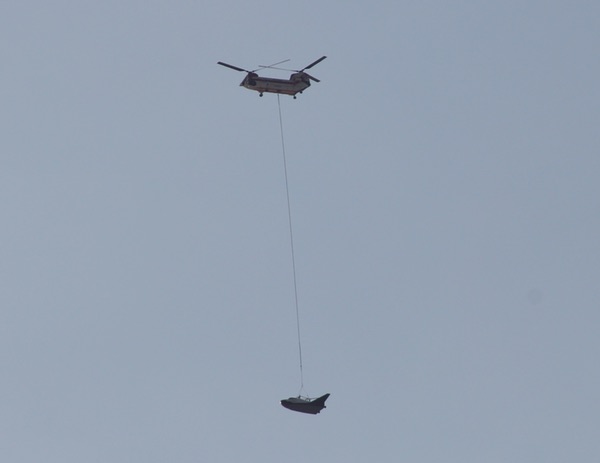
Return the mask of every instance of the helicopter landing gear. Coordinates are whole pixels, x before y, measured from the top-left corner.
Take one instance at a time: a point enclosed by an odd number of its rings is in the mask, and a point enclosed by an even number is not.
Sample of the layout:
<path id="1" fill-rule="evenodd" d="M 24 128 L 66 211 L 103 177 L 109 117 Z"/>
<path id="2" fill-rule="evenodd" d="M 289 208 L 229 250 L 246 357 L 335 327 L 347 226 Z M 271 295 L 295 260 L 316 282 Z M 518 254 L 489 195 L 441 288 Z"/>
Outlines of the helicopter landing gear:
<path id="1" fill-rule="evenodd" d="M 258 96 L 263 97 L 263 93 L 262 92 L 258 94 L 260 95 Z"/>
<path id="2" fill-rule="evenodd" d="M 294 95 L 293 98 L 294 99 L 298 98 Z"/>

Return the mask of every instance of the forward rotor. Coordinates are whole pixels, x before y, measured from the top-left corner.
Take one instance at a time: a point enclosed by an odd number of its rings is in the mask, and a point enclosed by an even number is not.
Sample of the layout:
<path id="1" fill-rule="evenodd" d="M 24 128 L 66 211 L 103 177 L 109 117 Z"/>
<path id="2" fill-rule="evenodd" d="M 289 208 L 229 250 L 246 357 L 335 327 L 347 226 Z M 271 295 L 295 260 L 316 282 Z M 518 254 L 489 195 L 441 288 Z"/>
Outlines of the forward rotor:
<path id="1" fill-rule="evenodd" d="M 302 69 L 302 70 L 296 72 L 302 72 L 307 69 L 309 69 L 311 68 L 325 59 L 326 59 L 326 56 L 322 56 L 322 57 L 318 59 L 312 63 Z"/>
<path id="2" fill-rule="evenodd" d="M 320 82 L 320 80 L 316 78 L 305 72 L 304 71 L 311 68 L 319 63 L 325 59 L 326 59 L 326 56 L 322 56 L 322 57 L 318 59 L 302 69 L 296 72 L 301 72 L 305 74 L 308 78 L 316 82 Z"/>

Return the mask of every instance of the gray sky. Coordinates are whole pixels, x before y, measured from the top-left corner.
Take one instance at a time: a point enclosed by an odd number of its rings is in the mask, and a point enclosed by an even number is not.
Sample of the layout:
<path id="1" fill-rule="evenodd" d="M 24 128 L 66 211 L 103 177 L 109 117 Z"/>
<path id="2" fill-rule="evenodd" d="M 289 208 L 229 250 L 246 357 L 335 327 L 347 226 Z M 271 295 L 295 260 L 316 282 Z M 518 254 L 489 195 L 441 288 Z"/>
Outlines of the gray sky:
<path id="1" fill-rule="evenodd" d="M 1 130 L 0 454 L 10 462 L 277 462 L 281 461 L 550 462 L 599 461 L 600 183 L 599 4 L 591 1 L 407 2 L 307 1 L 294 4 L 260 0 L 252 2 L 133 1 L 79 2 L 0 2 Z M 278 400 L 299 393 L 299 370 L 287 214 L 276 95 L 259 95 L 238 86 L 244 75 L 216 65 L 221 60 L 247 69 L 289 58 L 289 67 L 301 68 L 324 54 L 329 57 L 310 71 L 321 80 L 296 99 L 281 97 L 294 228 L 306 393 L 316 396 L 330 391 L 327 409 L 315 417 L 282 409 Z M 285 78 L 289 73 L 270 71 L 264 74 Z"/>

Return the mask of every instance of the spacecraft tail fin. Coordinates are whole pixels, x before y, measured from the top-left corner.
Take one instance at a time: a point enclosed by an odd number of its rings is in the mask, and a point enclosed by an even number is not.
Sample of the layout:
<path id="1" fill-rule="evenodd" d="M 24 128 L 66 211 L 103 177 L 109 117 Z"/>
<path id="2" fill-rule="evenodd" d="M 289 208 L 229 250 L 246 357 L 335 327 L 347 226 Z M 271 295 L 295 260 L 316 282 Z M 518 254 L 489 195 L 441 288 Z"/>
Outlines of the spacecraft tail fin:
<path id="1" fill-rule="evenodd" d="M 325 402 L 330 395 L 329 393 L 326 394 L 318 398 L 313 400 L 313 404 L 315 405 L 319 405 L 325 408 Z"/>

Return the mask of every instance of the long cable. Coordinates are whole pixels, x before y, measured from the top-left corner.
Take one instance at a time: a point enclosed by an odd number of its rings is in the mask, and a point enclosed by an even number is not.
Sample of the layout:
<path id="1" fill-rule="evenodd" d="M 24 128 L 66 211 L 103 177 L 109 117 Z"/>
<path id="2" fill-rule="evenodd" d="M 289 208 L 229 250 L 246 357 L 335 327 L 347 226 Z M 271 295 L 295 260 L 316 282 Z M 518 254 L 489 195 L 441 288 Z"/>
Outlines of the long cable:
<path id="1" fill-rule="evenodd" d="M 295 259 L 293 234 L 292 219 L 290 199 L 286 155 L 282 117 L 280 99 L 280 95 L 277 93 L 280 126 L 282 150 L 285 181 L 287 201 L 290 238 L 291 255 L 293 275 L 294 288 L 295 304 L 297 327 L 298 346 L 299 354 L 300 380 L 300 394 L 303 389 L 303 370 L 302 353 L 300 329 L 300 324 L 298 296 Z"/>

